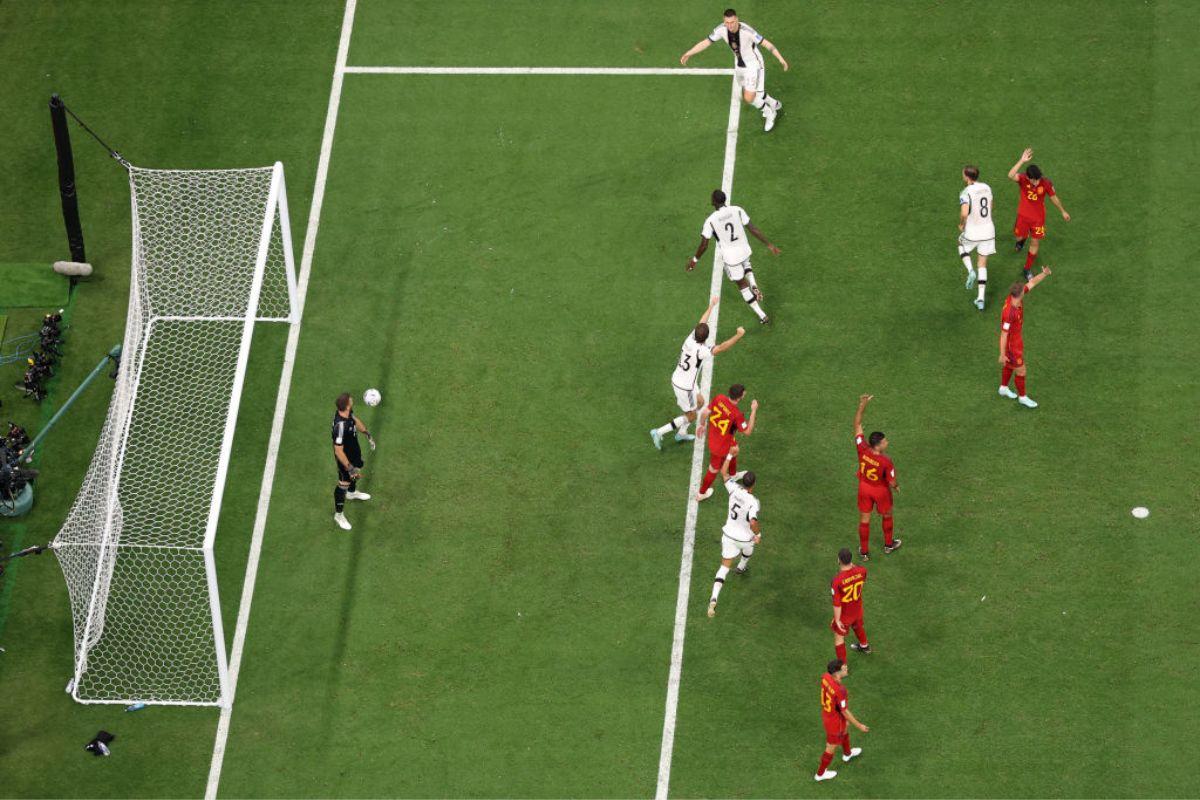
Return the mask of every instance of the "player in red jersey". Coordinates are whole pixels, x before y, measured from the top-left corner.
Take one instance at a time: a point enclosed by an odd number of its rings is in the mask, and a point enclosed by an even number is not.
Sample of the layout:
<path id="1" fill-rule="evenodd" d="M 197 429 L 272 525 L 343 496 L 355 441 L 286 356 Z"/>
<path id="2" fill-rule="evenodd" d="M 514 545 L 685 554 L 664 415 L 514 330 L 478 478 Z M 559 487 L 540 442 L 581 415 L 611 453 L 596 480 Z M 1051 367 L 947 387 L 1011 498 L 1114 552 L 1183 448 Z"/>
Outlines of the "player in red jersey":
<path id="1" fill-rule="evenodd" d="M 840 745 L 843 751 L 842 760 L 848 762 L 862 753 L 862 749 L 850 746 L 847 723 L 853 724 L 861 732 L 868 732 L 869 728 L 857 720 L 847 707 L 848 693 L 841 681 L 848 675 L 848 668 L 843 660 L 838 659 L 828 662 L 826 674 L 822 675 L 820 686 L 820 702 L 823 722 L 826 734 L 826 746 L 821 758 L 818 769 L 814 777 L 817 782 L 836 778 L 837 772 L 827 769 L 833 759 L 836 749 Z"/>
<path id="2" fill-rule="evenodd" d="M 709 421 L 707 435 L 710 463 L 697 497 L 698 502 L 705 500 L 713 494 L 712 484 L 719 472 L 735 440 L 735 433 L 741 433 L 747 436 L 751 434 L 755 426 L 758 401 L 752 400 L 749 421 L 745 418 L 738 406 L 745 393 L 745 387 L 740 384 L 735 384 L 730 387 L 727 395 L 718 395 L 709 405 Z M 741 479 L 741 474 L 737 472 L 736 455 L 730 462 L 729 470 L 735 478 Z"/>
<path id="3" fill-rule="evenodd" d="M 1069 222 L 1071 218 L 1062 205 L 1050 180 L 1045 178 L 1037 165 L 1030 164 L 1023 175 L 1018 170 L 1032 159 L 1033 151 L 1027 147 L 1019 160 L 1008 172 L 1008 178 L 1019 184 L 1019 201 L 1018 214 L 1013 233 L 1017 238 L 1015 250 L 1020 251 L 1029 237 L 1033 238 L 1025 260 L 1024 273 L 1027 280 L 1032 277 L 1032 269 L 1039 248 L 1039 244 L 1045 233 L 1045 198 L 1049 197 L 1061 213 L 1064 220 Z"/>
<path id="4" fill-rule="evenodd" d="M 862 419 L 866 407 L 873 395 L 860 395 L 860 402 L 854 420 L 855 441 L 858 453 L 858 492 L 860 556 L 864 562 L 869 560 L 869 534 L 872 508 L 879 510 L 884 534 L 884 553 L 888 554 L 901 547 L 903 541 L 894 538 L 892 511 L 894 491 L 898 490 L 893 462 L 884 453 L 888 446 L 888 440 L 882 432 L 876 431 L 864 438 Z"/>
<path id="5" fill-rule="evenodd" d="M 1010 399 L 1017 399 L 1020 404 L 1029 408 L 1035 408 L 1039 405 L 1026 395 L 1026 366 L 1023 356 L 1023 297 L 1039 283 L 1052 273 L 1049 267 L 1043 267 L 1041 273 L 1027 282 L 1016 282 L 1011 287 L 1002 312 L 1002 320 L 999 347 L 999 361 L 1002 367 L 1001 384 L 997 394 Z M 1015 373 L 1016 394 L 1009 388 L 1008 383 Z"/>
<path id="6" fill-rule="evenodd" d="M 867 573 L 865 567 L 852 565 L 853 555 L 849 548 L 844 548 L 839 551 L 838 557 L 840 564 L 839 571 L 832 581 L 831 586 L 833 609 L 833 620 L 830 625 L 834 635 L 835 652 L 838 660 L 846 661 L 845 635 L 852 627 L 859 642 L 850 644 L 852 650 L 866 654 L 872 653 L 866 636 L 863 621 L 863 603 L 862 599 Z"/>

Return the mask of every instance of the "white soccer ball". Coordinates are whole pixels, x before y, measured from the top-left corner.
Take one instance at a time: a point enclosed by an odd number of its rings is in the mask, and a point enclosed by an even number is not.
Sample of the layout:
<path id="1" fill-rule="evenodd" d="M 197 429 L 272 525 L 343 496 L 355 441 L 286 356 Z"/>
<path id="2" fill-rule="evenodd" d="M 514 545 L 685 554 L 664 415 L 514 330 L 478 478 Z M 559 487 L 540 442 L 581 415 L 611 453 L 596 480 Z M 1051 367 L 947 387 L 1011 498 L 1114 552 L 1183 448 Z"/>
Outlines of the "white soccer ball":
<path id="1" fill-rule="evenodd" d="M 1138 519 L 1144 519 L 1148 517 L 1150 513 L 1149 509 L 1145 507 L 1140 506 L 1132 509 L 1131 514 Z"/>
<path id="2" fill-rule="evenodd" d="M 382 399 L 381 393 L 376 389 L 372 388 L 365 391 L 363 399 L 366 404 L 373 407 L 379 405 Z"/>

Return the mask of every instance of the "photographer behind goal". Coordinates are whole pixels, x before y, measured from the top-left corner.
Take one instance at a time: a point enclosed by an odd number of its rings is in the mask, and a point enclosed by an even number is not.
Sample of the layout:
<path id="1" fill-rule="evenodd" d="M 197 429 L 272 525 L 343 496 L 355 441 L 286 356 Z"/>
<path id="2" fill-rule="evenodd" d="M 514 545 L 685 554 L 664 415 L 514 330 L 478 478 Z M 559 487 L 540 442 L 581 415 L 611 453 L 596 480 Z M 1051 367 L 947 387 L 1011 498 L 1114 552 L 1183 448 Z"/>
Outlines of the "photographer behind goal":
<path id="1" fill-rule="evenodd" d="M 336 399 L 336 409 L 332 425 L 333 449 L 338 472 L 338 481 L 334 491 L 335 509 L 334 522 L 345 531 L 353 528 L 343 513 L 345 500 L 370 500 L 371 494 L 357 491 L 357 483 L 362 474 L 363 458 L 358 439 L 359 431 L 365 435 L 373 452 L 376 445 L 368 429 L 353 412 L 353 397 L 348 393 L 343 393 Z"/>

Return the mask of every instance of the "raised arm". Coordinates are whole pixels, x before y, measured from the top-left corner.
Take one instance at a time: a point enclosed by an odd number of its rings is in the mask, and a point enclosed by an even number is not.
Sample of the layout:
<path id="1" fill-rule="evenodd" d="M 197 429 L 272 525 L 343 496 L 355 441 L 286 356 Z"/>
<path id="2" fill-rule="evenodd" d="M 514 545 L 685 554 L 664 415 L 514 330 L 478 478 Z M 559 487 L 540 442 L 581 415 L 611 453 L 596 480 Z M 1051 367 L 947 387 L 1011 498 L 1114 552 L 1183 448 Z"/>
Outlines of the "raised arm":
<path id="1" fill-rule="evenodd" d="M 1032 148 L 1026 148 L 1023 152 L 1021 157 L 1015 165 L 1008 171 L 1008 178 L 1012 181 L 1019 181 L 1017 176 L 1021 168 L 1032 159 L 1033 153 Z"/>
<path id="2" fill-rule="evenodd" d="M 688 262 L 686 266 L 686 271 L 692 271 L 708 248 L 710 240 L 702 235 L 701 241 L 693 257 Z"/>
<path id="3" fill-rule="evenodd" d="M 680 59 L 681 65 L 686 65 L 688 61 L 692 56 L 697 54 L 708 48 L 712 43 L 711 39 L 705 38 L 700 41 L 683 54 Z"/>
<path id="4" fill-rule="evenodd" d="M 854 419 L 854 430 L 855 436 L 859 436 L 863 435 L 862 421 L 865 409 L 873 396 L 869 394 L 860 395 L 860 401 Z"/>
<path id="5" fill-rule="evenodd" d="M 702 324 L 707 323 L 712 311 L 719 302 L 719 296 L 714 296 L 710 298 L 710 302 L 706 310 L 702 315 L 698 321 Z"/>
<path id="6" fill-rule="evenodd" d="M 718 354 L 727 350 L 737 343 L 744 335 L 745 331 L 744 327 L 739 326 L 736 331 L 734 336 L 715 346 L 712 351 L 714 355 Z"/>
<path id="7" fill-rule="evenodd" d="M 756 423 L 756 416 L 759 405 L 758 401 L 756 399 L 751 401 L 751 413 L 747 425 L 742 434 L 748 436 L 752 433 Z"/>
<path id="8" fill-rule="evenodd" d="M 1039 274 L 1038 274 L 1029 280 L 1026 285 L 1026 291 L 1031 291 L 1042 281 L 1051 274 L 1051 270 L 1048 266 L 1044 266 Z"/>
<path id="9" fill-rule="evenodd" d="M 773 43 L 764 38 L 762 42 L 762 46 L 773 54 L 780 63 L 785 71 L 788 71 L 789 67 L 788 63 Z"/>
<path id="10" fill-rule="evenodd" d="M 781 251 L 779 248 L 769 241 L 767 237 L 752 223 L 748 223 L 745 228 L 753 235 L 767 245 L 770 252 L 775 255 L 779 255 Z"/>

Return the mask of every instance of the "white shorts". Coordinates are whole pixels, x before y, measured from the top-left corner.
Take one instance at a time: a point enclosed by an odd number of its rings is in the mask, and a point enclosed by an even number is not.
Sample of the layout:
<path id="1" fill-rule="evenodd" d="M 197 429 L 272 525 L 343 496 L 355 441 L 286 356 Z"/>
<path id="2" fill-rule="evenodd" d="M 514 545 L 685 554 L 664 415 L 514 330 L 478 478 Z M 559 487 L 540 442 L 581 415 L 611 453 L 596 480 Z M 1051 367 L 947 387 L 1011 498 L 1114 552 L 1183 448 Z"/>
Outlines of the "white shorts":
<path id="1" fill-rule="evenodd" d="M 761 66 L 750 66 L 743 68 L 735 67 L 735 71 L 736 77 L 743 90 L 756 93 L 765 92 L 765 69 Z"/>
<path id="2" fill-rule="evenodd" d="M 690 412 L 695 410 L 696 406 L 696 390 L 692 390 L 682 389 L 672 383 L 672 389 L 674 390 L 678 406 L 683 412 Z"/>
<path id="3" fill-rule="evenodd" d="M 985 257 L 996 254 L 995 239 L 991 239 L 979 241 L 972 241 L 960 236 L 959 243 L 962 246 L 966 253 L 970 253 L 978 249 L 978 254 Z"/>
<path id="4" fill-rule="evenodd" d="M 745 276 L 746 271 L 752 270 L 751 261 L 748 259 L 737 264 L 724 263 L 725 272 L 728 278 L 732 281 L 736 282 L 742 280 Z"/>
<path id="5" fill-rule="evenodd" d="M 722 559 L 731 559 L 740 555 L 748 558 L 754 553 L 754 544 L 753 540 L 745 542 L 733 539 L 724 533 L 721 540 L 722 548 Z"/>

